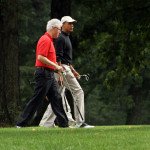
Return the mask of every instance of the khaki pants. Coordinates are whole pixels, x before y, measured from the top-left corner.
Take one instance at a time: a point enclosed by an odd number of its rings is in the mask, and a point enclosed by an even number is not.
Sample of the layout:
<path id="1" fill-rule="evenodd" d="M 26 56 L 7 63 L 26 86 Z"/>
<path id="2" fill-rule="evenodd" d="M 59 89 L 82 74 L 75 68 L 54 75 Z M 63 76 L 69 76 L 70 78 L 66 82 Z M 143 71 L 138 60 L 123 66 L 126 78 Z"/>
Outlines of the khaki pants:
<path id="1" fill-rule="evenodd" d="M 63 106 L 69 121 L 69 125 L 73 125 L 72 124 L 74 121 L 71 114 L 71 110 L 69 105 L 66 99 L 65 94 L 65 88 L 72 91 L 74 99 L 74 109 L 75 121 L 77 125 L 78 125 L 84 122 L 85 121 L 84 108 L 84 93 L 80 85 L 75 77 L 72 72 L 69 66 L 63 64 L 63 66 L 66 70 L 66 73 L 65 78 L 63 82 L 64 86 L 59 88 L 61 89 L 60 90 L 63 101 Z M 56 117 L 53 112 L 50 103 L 39 125 L 42 126 L 49 127 L 53 127 L 54 125 L 54 121 Z M 78 106 L 79 110 L 80 111 L 83 118 L 83 121 L 82 119 L 79 112 L 78 111 L 76 105 Z M 69 88 L 68 86 L 69 83 Z M 66 108 L 67 105 L 67 110 Z M 67 79 L 67 83 L 66 81 Z"/>

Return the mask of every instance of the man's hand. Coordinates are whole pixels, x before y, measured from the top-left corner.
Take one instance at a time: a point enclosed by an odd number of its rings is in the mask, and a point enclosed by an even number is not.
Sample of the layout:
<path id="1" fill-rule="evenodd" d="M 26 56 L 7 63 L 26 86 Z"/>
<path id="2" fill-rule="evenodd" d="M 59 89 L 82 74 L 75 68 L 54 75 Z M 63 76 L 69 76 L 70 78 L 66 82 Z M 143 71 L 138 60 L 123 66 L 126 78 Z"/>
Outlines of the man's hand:
<path id="1" fill-rule="evenodd" d="M 63 72 L 63 70 L 64 70 L 62 66 L 56 65 L 55 69 L 56 67 L 56 71 L 57 69 L 59 72 Z"/>
<path id="2" fill-rule="evenodd" d="M 63 77 L 61 72 L 58 72 L 59 77 L 58 78 L 58 83 L 61 87 L 63 84 Z"/>
<path id="3" fill-rule="evenodd" d="M 77 71 L 73 70 L 72 71 L 72 72 L 77 79 L 80 79 L 80 75 Z"/>

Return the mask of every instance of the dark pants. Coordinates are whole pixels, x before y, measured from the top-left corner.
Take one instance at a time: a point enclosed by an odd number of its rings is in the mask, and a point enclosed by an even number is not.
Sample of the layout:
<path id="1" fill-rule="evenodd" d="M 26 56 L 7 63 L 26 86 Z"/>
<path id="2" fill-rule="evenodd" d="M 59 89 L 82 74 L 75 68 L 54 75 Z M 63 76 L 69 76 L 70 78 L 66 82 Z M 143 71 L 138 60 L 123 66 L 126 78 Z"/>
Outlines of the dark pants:
<path id="1" fill-rule="evenodd" d="M 33 118 L 32 124 L 30 125 L 35 126 L 39 126 L 39 124 L 47 108 L 49 104 L 49 100 L 45 98 L 40 105 L 35 113 L 35 114 Z"/>
<path id="2" fill-rule="evenodd" d="M 53 111 L 57 117 L 58 121 L 58 125 L 61 127 L 68 127 L 68 121 L 67 117 L 63 108 L 61 95 L 60 94 L 58 91 L 58 84 L 56 81 L 54 76 L 54 72 L 48 69 L 41 68 L 37 68 L 35 74 L 35 82 L 36 80 L 34 94 L 30 101 L 27 104 L 21 116 L 21 120 L 17 122 L 17 125 L 20 126 L 28 126 L 29 124 L 29 122 L 35 113 L 45 97 L 47 96 L 49 101 L 50 101 Z"/>

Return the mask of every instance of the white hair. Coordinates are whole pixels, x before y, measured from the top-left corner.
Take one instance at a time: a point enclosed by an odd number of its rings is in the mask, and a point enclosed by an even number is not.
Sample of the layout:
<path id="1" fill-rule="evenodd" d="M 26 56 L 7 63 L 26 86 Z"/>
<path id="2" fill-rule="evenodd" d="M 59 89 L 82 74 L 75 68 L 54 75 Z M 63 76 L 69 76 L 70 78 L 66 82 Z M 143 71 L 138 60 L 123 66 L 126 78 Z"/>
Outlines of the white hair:
<path id="1" fill-rule="evenodd" d="M 57 19 L 52 19 L 47 22 L 46 31 L 50 30 L 54 27 L 61 27 L 62 25 L 61 21 Z"/>

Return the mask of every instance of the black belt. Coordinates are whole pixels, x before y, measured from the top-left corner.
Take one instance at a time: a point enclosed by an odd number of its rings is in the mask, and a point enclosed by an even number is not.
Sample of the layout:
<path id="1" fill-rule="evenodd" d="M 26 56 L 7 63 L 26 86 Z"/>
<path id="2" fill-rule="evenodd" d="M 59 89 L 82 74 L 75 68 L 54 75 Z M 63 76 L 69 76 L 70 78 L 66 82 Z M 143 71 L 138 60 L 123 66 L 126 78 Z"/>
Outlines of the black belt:
<path id="1" fill-rule="evenodd" d="M 42 67 L 37 67 L 35 68 L 39 69 L 37 68 L 49 71 L 54 71 L 52 72 L 56 71 L 50 68 Z"/>

